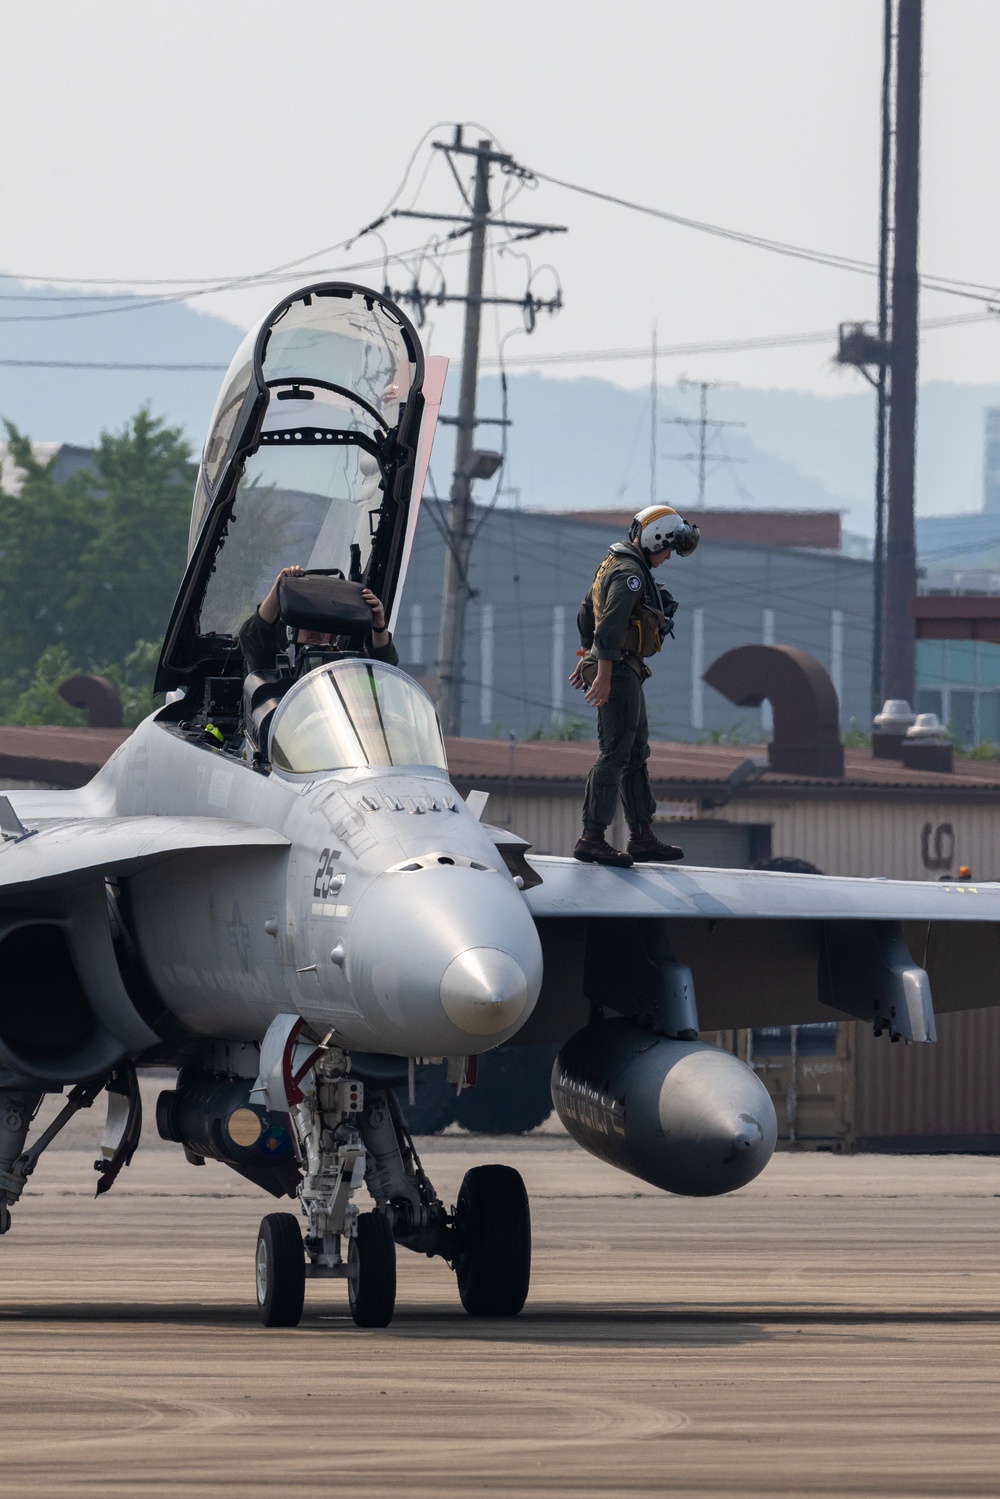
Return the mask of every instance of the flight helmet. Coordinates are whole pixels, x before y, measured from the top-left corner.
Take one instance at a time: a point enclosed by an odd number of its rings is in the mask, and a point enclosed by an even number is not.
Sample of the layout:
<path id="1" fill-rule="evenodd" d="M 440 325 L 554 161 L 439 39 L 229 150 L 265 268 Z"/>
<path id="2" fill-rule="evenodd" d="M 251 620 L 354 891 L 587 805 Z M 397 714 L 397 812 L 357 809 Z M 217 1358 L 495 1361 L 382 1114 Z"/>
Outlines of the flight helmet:
<path id="1" fill-rule="evenodd" d="M 655 505 L 644 508 L 634 516 L 628 533 L 630 541 L 637 541 L 647 557 L 668 547 L 679 556 L 688 556 L 694 551 L 700 540 L 699 528 L 686 522 L 671 506 Z"/>

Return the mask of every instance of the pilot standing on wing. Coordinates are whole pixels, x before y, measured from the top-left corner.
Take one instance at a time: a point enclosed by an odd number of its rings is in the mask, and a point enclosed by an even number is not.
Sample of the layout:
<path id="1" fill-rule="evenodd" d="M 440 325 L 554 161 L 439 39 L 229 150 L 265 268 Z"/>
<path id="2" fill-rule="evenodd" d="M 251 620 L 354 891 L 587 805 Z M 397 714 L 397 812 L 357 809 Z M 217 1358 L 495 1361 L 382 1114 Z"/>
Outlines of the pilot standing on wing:
<path id="1" fill-rule="evenodd" d="M 282 576 L 301 577 L 305 572 L 300 566 L 292 565 L 281 570 L 268 594 L 255 611 L 240 627 L 239 641 L 248 672 L 274 669 L 277 653 L 285 647 L 284 628 L 279 619 L 278 586 Z M 365 588 L 362 595 L 373 616 L 373 631 L 365 639 L 363 655 L 397 666 L 399 658 L 386 624 L 384 606 L 371 590 Z M 327 647 L 331 642 L 331 634 L 313 630 L 299 629 L 295 635 L 295 645 Z"/>
<path id="2" fill-rule="evenodd" d="M 583 658 L 569 680 L 574 687 L 587 689 L 585 701 L 598 709 L 599 756 L 588 777 L 583 813 L 584 831 L 573 852 L 580 861 L 626 867 L 635 862 L 668 862 L 684 857 L 681 848 L 661 843 L 652 832 L 655 807 L 648 774 L 649 738 L 643 683 L 651 674 L 644 660 L 659 652 L 671 628 L 677 602 L 653 580 L 652 571 L 676 552 L 680 556 L 690 556 L 700 541 L 699 527 L 686 523 L 670 506 L 649 506 L 634 517 L 626 541 L 613 544 L 577 614 Z M 616 850 L 607 842 L 604 832 L 613 819 L 620 793 L 630 831 L 627 854 Z"/>

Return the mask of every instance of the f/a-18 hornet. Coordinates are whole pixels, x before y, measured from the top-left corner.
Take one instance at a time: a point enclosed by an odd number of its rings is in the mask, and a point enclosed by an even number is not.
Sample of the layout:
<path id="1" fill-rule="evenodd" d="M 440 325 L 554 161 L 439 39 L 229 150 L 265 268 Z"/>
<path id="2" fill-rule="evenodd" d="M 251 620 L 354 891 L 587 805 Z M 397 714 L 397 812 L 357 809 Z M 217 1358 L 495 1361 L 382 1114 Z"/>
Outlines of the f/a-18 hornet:
<path id="1" fill-rule="evenodd" d="M 436 708 L 415 680 L 365 650 L 373 623 L 365 589 L 396 615 L 443 383 L 443 361 L 425 361 L 414 327 L 387 298 L 355 285 L 315 284 L 286 297 L 247 338 L 233 359 L 213 416 L 194 495 L 188 562 L 164 641 L 156 686 L 169 696 L 81 791 L 11 791 L 0 803 L 0 1232 L 41 1154 L 73 1112 L 108 1092 L 97 1192 L 108 1189 L 136 1147 L 142 1120 L 136 1068 L 176 1066 L 177 1086 L 159 1096 L 156 1126 L 195 1165 L 218 1160 L 300 1211 L 265 1215 L 256 1245 L 256 1292 L 265 1325 L 294 1325 L 301 1318 L 307 1277 L 343 1277 L 356 1323 L 385 1326 L 394 1309 L 396 1246 L 445 1259 L 456 1271 L 460 1299 L 472 1315 L 516 1315 L 526 1299 L 530 1265 L 529 1207 L 520 1175 L 502 1164 L 469 1170 L 453 1208 L 441 1201 L 418 1157 L 396 1094 L 427 1061 L 445 1059 L 456 1087 L 472 1083 L 477 1055 L 510 1042 L 563 1042 L 551 1076 L 555 1108 L 574 1140 L 600 1158 L 666 1191 L 707 1196 L 740 1188 L 763 1170 L 775 1146 L 776 1118 L 764 1085 L 739 1058 L 698 1040 L 700 1030 L 857 1017 L 908 1043 L 934 1040 L 934 1008 L 953 1009 L 998 1002 L 1000 888 L 657 866 L 607 869 L 549 856 L 527 860 L 524 842 L 481 821 L 481 796 L 463 800 L 451 785 Z M 237 632 L 286 563 L 304 570 L 280 580 L 280 648 L 272 665 L 245 673 Z M 32 1140 L 31 1122 L 45 1094 L 69 1092 L 60 1114 Z"/>

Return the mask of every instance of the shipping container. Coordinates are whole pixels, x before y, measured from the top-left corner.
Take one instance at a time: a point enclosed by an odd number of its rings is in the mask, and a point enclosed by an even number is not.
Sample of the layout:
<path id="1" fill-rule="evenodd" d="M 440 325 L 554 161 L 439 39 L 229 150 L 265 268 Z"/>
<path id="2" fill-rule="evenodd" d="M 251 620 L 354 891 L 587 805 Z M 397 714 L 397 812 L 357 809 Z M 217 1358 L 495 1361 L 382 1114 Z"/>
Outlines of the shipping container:
<path id="1" fill-rule="evenodd" d="M 778 1122 L 778 1149 L 813 1149 L 840 1152 L 853 1148 L 853 1100 L 855 1076 L 853 1065 L 854 1025 L 834 1022 L 707 1033 L 701 1038 L 733 1052 L 753 1068 L 771 1096 Z"/>

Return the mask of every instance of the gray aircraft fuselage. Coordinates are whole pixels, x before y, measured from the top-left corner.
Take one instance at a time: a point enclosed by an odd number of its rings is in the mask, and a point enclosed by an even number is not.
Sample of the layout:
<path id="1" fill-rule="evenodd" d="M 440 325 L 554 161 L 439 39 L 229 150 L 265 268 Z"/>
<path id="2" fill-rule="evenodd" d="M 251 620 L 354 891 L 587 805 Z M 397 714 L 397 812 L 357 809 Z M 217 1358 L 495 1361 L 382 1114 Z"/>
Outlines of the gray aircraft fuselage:
<path id="1" fill-rule="evenodd" d="M 534 923 L 497 847 L 441 771 L 434 767 L 357 769 L 311 775 L 260 774 L 237 759 L 161 724 L 155 716 L 142 723 L 89 785 L 77 793 L 22 793 L 16 800 L 25 817 L 197 815 L 268 827 L 287 838 L 289 846 L 176 856 L 129 877 L 133 934 L 162 1001 L 189 1031 L 208 1036 L 259 1042 L 276 1014 L 299 1013 L 318 1033 L 334 1032 L 340 1046 L 407 1056 L 471 1055 L 500 1044 L 518 1031 L 534 1007 L 541 983 L 541 948 Z"/>

